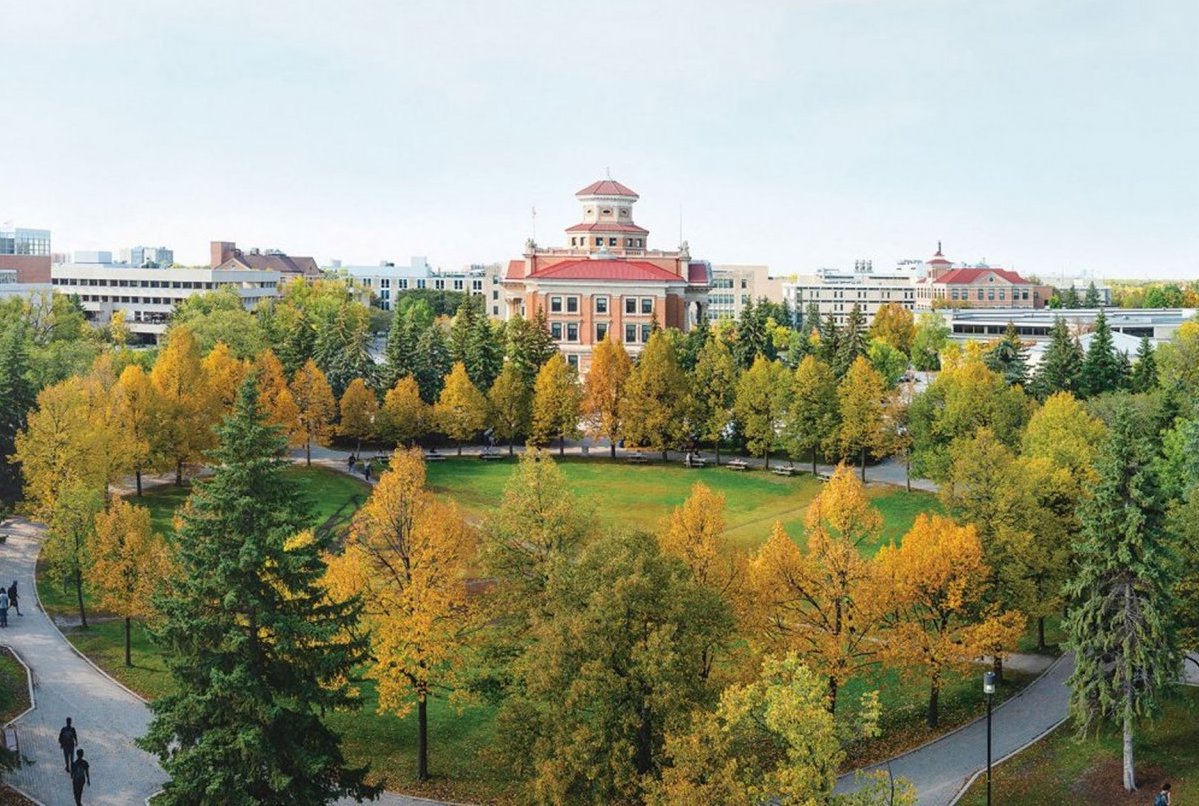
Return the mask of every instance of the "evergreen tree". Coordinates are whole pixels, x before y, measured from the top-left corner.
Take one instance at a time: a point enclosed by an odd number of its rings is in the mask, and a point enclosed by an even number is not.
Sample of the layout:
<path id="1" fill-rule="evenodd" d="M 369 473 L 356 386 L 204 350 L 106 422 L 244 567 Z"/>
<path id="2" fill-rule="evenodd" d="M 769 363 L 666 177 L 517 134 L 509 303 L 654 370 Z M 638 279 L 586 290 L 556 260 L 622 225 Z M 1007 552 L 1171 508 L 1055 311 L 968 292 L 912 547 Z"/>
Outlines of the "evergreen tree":
<path id="1" fill-rule="evenodd" d="M 452 361 L 467 363 L 467 355 L 471 332 L 478 316 L 477 307 L 474 301 L 470 298 L 465 298 L 459 306 L 449 328 L 449 348 Z"/>
<path id="2" fill-rule="evenodd" d="M 286 330 L 283 341 L 278 350 L 278 356 L 289 378 L 308 360 L 313 357 L 315 345 L 315 331 L 303 313 L 297 311 L 291 324 Z"/>
<path id="3" fill-rule="evenodd" d="M 336 397 L 340 397 L 353 379 L 360 378 L 370 385 L 374 385 L 374 363 L 368 350 L 370 336 L 366 312 L 344 304 L 331 316 L 321 321 L 314 341 L 313 358 L 324 373 Z"/>
<path id="4" fill-rule="evenodd" d="M 1070 285 L 1061 295 L 1062 307 L 1068 309 L 1077 309 L 1081 307 L 1081 302 L 1076 288 Z"/>
<path id="5" fill-rule="evenodd" d="M 1112 336 L 1104 311 L 1100 310 L 1081 370 L 1080 383 L 1081 397 L 1091 397 L 1118 390 L 1122 384 L 1123 376 L 1119 360 L 1114 349 Z"/>
<path id="6" fill-rule="evenodd" d="M 984 362 L 989 369 L 1001 375 L 1010 386 L 1027 384 L 1028 378 L 1027 358 L 1028 348 L 1020 338 L 1013 323 L 1009 322 L 1002 338 L 984 354 Z"/>
<path id="7" fill-rule="evenodd" d="M 1099 480 L 1082 509 L 1082 541 L 1076 545 L 1077 566 L 1065 589 L 1069 602 L 1065 625 L 1069 645 L 1076 653 L 1076 668 L 1070 679 L 1071 710 L 1085 730 L 1104 720 L 1120 724 L 1123 734 L 1123 784 L 1129 792 L 1136 788 L 1133 743 L 1136 719 L 1154 711 L 1162 691 L 1177 680 L 1182 665 L 1174 634 L 1170 570 L 1173 566 L 1169 547 L 1164 542 L 1164 508 L 1153 467 L 1151 446 L 1138 435 L 1130 405 L 1122 404 L 1098 461 Z"/>
<path id="8" fill-rule="evenodd" d="M 5 511 L 21 497 L 21 477 L 19 464 L 9 458 L 16 452 L 15 441 L 17 433 L 24 429 L 28 412 L 32 409 L 35 401 L 35 392 L 29 376 L 29 360 L 24 327 L 21 323 L 13 323 L 0 334 L 0 512 Z"/>
<path id="9" fill-rule="evenodd" d="M 1131 390 L 1136 393 L 1147 393 L 1157 386 L 1158 378 L 1155 351 L 1148 337 L 1143 337 L 1137 353 L 1137 360 L 1133 367 L 1130 379 Z"/>
<path id="10" fill-rule="evenodd" d="M 396 309 L 393 316 L 385 348 L 386 372 L 384 383 L 389 388 L 393 387 L 398 380 L 406 375 L 412 375 L 415 369 L 414 363 L 416 344 L 419 334 L 415 331 L 412 318 L 407 307 Z"/>
<path id="11" fill-rule="evenodd" d="M 1098 308 L 1101 304 L 1100 296 L 1097 288 L 1093 280 L 1088 285 L 1083 302 L 1083 307 L 1088 308 Z"/>
<path id="12" fill-rule="evenodd" d="M 712 331 L 709 322 L 706 311 L 701 311 L 698 321 L 685 335 L 679 349 L 679 362 L 682 369 L 686 372 L 692 372 L 698 363 L 700 355 L 705 346 Z"/>
<path id="13" fill-rule="evenodd" d="M 480 312 L 474 318 L 467 338 L 464 362 L 471 380 L 480 390 L 489 389 L 501 372 L 504 363 L 503 346 L 495 327 L 485 314 Z"/>
<path id="14" fill-rule="evenodd" d="M 819 331 L 821 324 L 819 309 L 817 302 L 813 300 L 808 302 L 804 309 L 800 322 L 800 328 L 806 338 L 810 340 L 811 336 L 814 331 Z"/>
<path id="15" fill-rule="evenodd" d="M 818 357 L 831 367 L 835 363 L 839 349 L 841 334 L 836 323 L 835 315 L 829 312 L 821 323 L 818 333 L 819 339 Z"/>
<path id="16" fill-rule="evenodd" d="M 845 326 L 838 339 L 832 365 L 834 372 L 838 378 L 843 378 L 858 357 L 867 355 L 868 343 L 865 325 L 865 318 L 859 304 L 855 303 L 852 307 Z"/>
<path id="17" fill-rule="evenodd" d="M 737 339 L 734 349 L 734 354 L 741 369 L 748 369 L 753 363 L 756 356 L 764 354 L 768 337 L 766 332 L 765 321 L 751 300 L 743 308 L 737 327 Z"/>
<path id="18" fill-rule="evenodd" d="M 557 351 L 557 347 L 548 328 L 543 311 L 539 309 L 533 320 L 527 320 L 518 316 L 509 320 L 507 324 L 507 359 L 516 365 L 528 387 L 532 387 L 541 367 Z"/>
<path id="19" fill-rule="evenodd" d="M 416 343 L 415 354 L 412 358 L 413 368 L 413 375 L 419 386 L 422 400 L 431 405 L 436 402 L 443 386 L 445 376 L 448 374 L 453 364 L 444 331 L 439 325 L 434 324 L 422 332 Z"/>
<path id="20" fill-rule="evenodd" d="M 362 797 L 378 792 L 364 783 L 365 769 L 348 769 L 336 734 L 321 720 L 324 712 L 358 706 L 345 679 L 366 659 L 367 642 L 352 629 L 362 608 L 356 598 L 334 603 L 320 583 L 325 567 L 321 554 L 330 550 L 332 536 L 305 531 L 312 515 L 297 482 L 286 474 L 285 443 L 277 428 L 266 424 L 252 377 L 241 386 L 233 415 L 220 427 L 221 447 L 214 452 L 214 476 L 195 491 L 183 512 L 176 545 L 179 571 L 158 603 L 164 618 L 156 636 L 165 648 L 176 691 L 152 702 L 153 721 L 140 745 L 158 756 L 169 777 L 161 797 L 166 804 L 266 804 L 325 803 L 343 796 Z"/>
<path id="21" fill-rule="evenodd" d="M 1080 390 L 1083 356 L 1081 348 L 1076 340 L 1070 334 L 1065 320 L 1061 317 L 1056 317 L 1050 333 L 1050 340 L 1039 365 L 1031 387 L 1037 398 L 1043 400 L 1057 392 L 1070 392 L 1077 395 Z"/>

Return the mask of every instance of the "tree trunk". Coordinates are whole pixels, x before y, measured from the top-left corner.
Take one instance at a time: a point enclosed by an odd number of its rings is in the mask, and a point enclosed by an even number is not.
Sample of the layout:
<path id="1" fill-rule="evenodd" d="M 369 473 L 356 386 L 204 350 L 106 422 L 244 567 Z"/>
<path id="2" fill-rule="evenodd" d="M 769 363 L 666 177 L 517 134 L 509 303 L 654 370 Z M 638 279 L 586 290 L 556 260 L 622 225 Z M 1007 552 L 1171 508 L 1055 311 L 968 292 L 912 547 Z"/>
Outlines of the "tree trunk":
<path id="1" fill-rule="evenodd" d="M 456 445 L 457 449 L 457 456 L 461 457 L 462 455 L 462 446 L 461 441 L 457 441 Z"/>
<path id="2" fill-rule="evenodd" d="M 911 474 L 910 476 L 911 466 L 910 455 L 906 457 L 905 466 L 905 484 L 907 492 L 911 493 Z"/>
<path id="3" fill-rule="evenodd" d="M 419 694 L 418 699 L 418 780 L 425 781 L 429 779 L 428 762 L 428 753 L 427 698 L 426 694 Z"/>
<path id="4" fill-rule="evenodd" d="M 514 455 L 514 441 L 510 439 L 509 444 L 509 455 L 512 456 Z"/>
<path id="5" fill-rule="evenodd" d="M 764 452 L 764 463 L 765 469 L 769 470 L 770 464 L 769 466 L 770 457 L 770 453 L 768 450 Z"/>
<path id="6" fill-rule="evenodd" d="M 124 621 L 125 621 L 125 663 L 126 667 L 132 667 L 131 656 L 131 618 L 127 616 Z"/>
<path id="7" fill-rule="evenodd" d="M 355 455 L 359 457 L 361 456 L 361 436 L 358 436 L 356 443 L 356 450 Z"/>
<path id="8" fill-rule="evenodd" d="M 719 441 L 718 439 L 714 444 L 714 449 L 716 462 L 715 462 L 718 467 L 720 464 Z"/>
<path id="9" fill-rule="evenodd" d="M 610 444 L 610 456 L 612 459 L 616 459 L 616 441 L 611 439 Z"/>
<path id="10" fill-rule="evenodd" d="M 933 681 L 930 686 L 930 694 L 928 706 L 927 721 L 928 728 L 937 728 L 939 721 L 939 681 Z"/>
<path id="11" fill-rule="evenodd" d="M 663 462 L 667 462 L 668 460 L 668 449 L 664 449 L 662 453 L 662 458 Z"/>
<path id="12" fill-rule="evenodd" d="M 1126 791 L 1132 792 L 1136 790 L 1133 736 L 1133 717 L 1131 709 L 1126 709 L 1124 718 L 1123 731 L 1123 781 Z"/>
<path id="13" fill-rule="evenodd" d="M 563 433 L 560 438 L 560 457 L 564 456 L 565 435 Z"/>
<path id="14" fill-rule="evenodd" d="M 1039 652 L 1043 652 L 1046 650 L 1045 635 L 1045 616 L 1038 617 L 1038 645 L 1037 647 Z"/>
<path id="15" fill-rule="evenodd" d="M 642 774 L 648 774 L 652 769 L 653 762 L 652 733 L 652 722 L 648 706 L 642 706 L 637 730 L 635 754 L 635 765 L 638 772 Z"/>
<path id="16" fill-rule="evenodd" d="M 311 439 L 307 439 L 305 444 L 306 450 L 306 465 L 311 467 Z"/>
<path id="17" fill-rule="evenodd" d="M 815 446 L 813 446 L 812 451 L 812 472 L 813 476 L 816 476 L 818 471 L 817 466 L 817 450 Z"/>
<path id="18" fill-rule="evenodd" d="M 77 570 L 75 576 L 75 584 L 77 595 L 77 599 L 82 629 L 88 629 L 88 625 L 85 612 L 82 588 L 82 574 L 81 570 Z"/>
<path id="19" fill-rule="evenodd" d="M 175 482 L 177 486 L 181 487 L 183 483 L 183 460 L 178 458 L 176 465 L 176 478 Z"/>
<path id="20" fill-rule="evenodd" d="M 143 496 L 142 476 L 142 472 L 139 466 L 139 468 L 135 470 L 136 486 L 136 494 L 139 498 Z"/>
<path id="21" fill-rule="evenodd" d="M 866 449 L 864 446 L 861 451 L 861 480 L 863 484 L 866 482 Z"/>
<path id="22" fill-rule="evenodd" d="M 993 658 L 992 668 L 995 675 L 996 684 L 999 684 L 1003 682 L 1003 661 L 1002 657 L 998 655 L 994 655 Z"/>
<path id="23" fill-rule="evenodd" d="M 838 690 L 838 684 L 835 676 L 829 676 L 828 683 L 828 711 L 835 714 Z"/>

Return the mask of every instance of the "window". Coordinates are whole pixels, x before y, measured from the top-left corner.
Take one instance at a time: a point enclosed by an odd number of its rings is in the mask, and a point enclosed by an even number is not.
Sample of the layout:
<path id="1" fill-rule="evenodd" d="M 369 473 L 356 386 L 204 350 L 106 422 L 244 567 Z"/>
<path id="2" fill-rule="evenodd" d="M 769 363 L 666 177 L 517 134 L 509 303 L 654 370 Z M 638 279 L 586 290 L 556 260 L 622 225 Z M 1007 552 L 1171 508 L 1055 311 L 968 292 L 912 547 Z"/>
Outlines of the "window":
<path id="1" fill-rule="evenodd" d="M 386 289 L 390 288 L 390 278 L 384 278 L 380 280 L 380 284 L 381 288 Z"/>
<path id="2" fill-rule="evenodd" d="M 492 295 L 492 299 L 494 300 L 498 300 L 498 289 L 493 289 Z"/>
<path id="3" fill-rule="evenodd" d="M 560 341 L 562 338 L 562 323 L 558 322 L 553 322 L 550 326 L 552 338 Z"/>
<path id="4" fill-rule="evenodd" d="M 956 287 L 951 290 L 951 296 L 952 300 L 959 300 L 959 291 Z"/>
<path id="5" fill-rule="evenodd" d="M 566 340 L 569 342 L 578 342 L 579 338 L 579 325 L 576 323 L 568 323 L 566 329 Z"/>
<path id="6" fill-rule="evenodd" d="M 579 366 L 579 356 L 575 354 L 571 354 L 566 356 L 568 365 L 576 369 L 577 370 Z"/>
<path id="7" fill-rule="evenodd" d="M 640 310 L 643 315 L 653 314 L 653 298 L 642 298 L 640 302 Z"/>
<path id="8" fill-rule="evenodd" d="M 984 297 L 984 290 L 980 288 L 977 292 L 977 299 L 981 301 Z"/>
<path id="9" fill-rule="evenodd" d="M 650 338 L 652 331 L 652 325 L 646 324 L 640 325 L 641 342 L 648 342 Z"/>
<path id="10" fill-rule="evenodd" d="M 605 296 L 600 297 L 596 297 L 594 301 L 595 307 L 595 312 L 601 314 L 608 314 L 608 308 L 609 298 Z"/>
<path id="11" fill-rule="evenodd" d="M 595 241 L 595 245 L 598 246 L 603 246 L 603 238 L 601 237 L 596 237 Z"/>
<path id="12" fill-rule="evenodd" d="M 572 247 L 577 245 L 577 238 L 572 236 L 571 241 L 571 245 Z"/>
<path id="13" fill-rule="evenodd" d="M 636 343 L 637 328 L 636 325 L 628 324 L 625 327 L 625 343 Z"/>
<path id="14" fill-rule="evenodd" d="M 444 290 L 445 286 L 443 279 L 435 279 L 435 290 Z"/>
<path id="15" fill-rule="evenodd" d="M 562 297 L 558 296 L 554 296 L 550 298 L 550 311 L 553 313 L 562 313 Z"/>
<path id="16" fill-rule="evenodd" d="M 617 245 L 617 238 L 613 237 L 609 237 L 609 246 L 614 247 Z"/>
<path id="17" fill-rule="evenodd" d="M 610 208 L 606 208 L 601 210 L 601 215 L 607 216 L 611 215 L 611 211 L 612 212 Z"/>
<path id="18" fill-rule="evenodd" d="M 607 334 L 609 326 L 607 323 L 596 323 L 596 332 L 595 339 L 597 343 L 603 340 Z"/>
<path id="19" fill-rule="evenodd" d="M 455 279 L 453 283 L 454 290 L 460 291 L 463 290 L 463 280 L 459 279 Z"/>
<path id="20" fill-rule="evenodd" d="M 740 285 L 741 289 L 747 289 L 748 285 L 748 282 L 747 278 L 741 278 L 740 281 Z"/>
<path id="21" fill-rule="evenodd" d="M 578 313 L 579 308 L 578 297 L 566 297 L 566 309 L 568 313 Z"/>
<path id="22" fill-rule="evenodd" d="M 625 246 L 628 247 L 632 247 L 633 243 L 633 239 L 631 238 L 626 238 L 625 241 Z"/>
<path id="23" fill-rule="evenodd" d="M 998 291 L 998 296 L 999 300 L 1005 300 L 1006 296 L 1005 295 L 1005 289 L 1001 287 Z"/>
<path id="24" fill-rule="evenodd" d="M 426 280 L 423 278 L 418 278 L 416 282 L 417 289 L 422 289 L 426 288 Z"/>
<path id="25" fill-rule="evenodd" d="M 625 314 L 637 314 L 637 302 L 636 298 L 625 298 Z"/>
<path id="26" fill-rule="evenodd" d="M 402 278 L 398 280 L 398 287 L 401 289 L 408 289 L 408 278 Z"/>
<path id="27" fill-rule="evenodd" d="M 987 288 L 987 294 L 988 300 L 994 301 L 995 297 L 995 288 Z"/>
<path id="28" fill-rule="evenodd" d="M 498 306 L 493 306 L 493 316 L 499 316 Z"/>
<path id="29" fill-rule="evenodd" d="M 483 284 L 482 280 L 476 279 L 472 281 L 472 289 L 477 292 L 482 291 Z"/>

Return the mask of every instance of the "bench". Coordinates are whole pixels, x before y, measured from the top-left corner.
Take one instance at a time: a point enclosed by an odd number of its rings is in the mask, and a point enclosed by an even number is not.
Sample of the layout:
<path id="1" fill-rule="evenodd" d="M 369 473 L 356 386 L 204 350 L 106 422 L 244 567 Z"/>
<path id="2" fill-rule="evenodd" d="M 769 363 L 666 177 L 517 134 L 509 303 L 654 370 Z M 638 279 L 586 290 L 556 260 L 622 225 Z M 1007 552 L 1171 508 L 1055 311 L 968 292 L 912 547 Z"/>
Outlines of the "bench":
<path id="1" fill-rule="evenodd" d="M 744 471 L 748 470 L 748 464 L 745 460 L 735 459 L 726 463 L 726 468 L 736 471 Z"/>
<path id="2" fill-rule="evenodd" d="M 626 457 L 626 461 L 631 464 L 649 464 L 649 458 L 643 454 L 635 453 Z"/>
<path id="3" fill-rule="evenodd" d="M 15 728 L 8 727 L 3 730 L 5 749 L 16 758 L 19 766 L 20 756 L 20 750 L 19 739 Z"/>
<path id="4" fill-rule="evenodd" d="M 482 460 L 503 460 L 506 455 L 502 452 L 491 450 L 492 451 L 485 450 L 480 452 L 479 457 Z"/>
<path id="5" fill-rule="evenodd" d="M 448 458 L 444 455 L 436 452 L 426 452 L 424 455 L 424 460 L 428 462 L 429 461 L 442 461 Z"/>
<path id="6" fill-rule="evenodd" d="M 772 472 L 777 475 L 789 477 L 797 475 L 800 471 L 793 465 L 789 464 L 784 466 L 779 466 L 772 469 Z"/>
<path id="7" fill-rule="evenodd" d="M 822 473 L 817 473 L 817 479 L 821 482 L 827 482 L 831 480 L 832 476 L 828 474 Z"/>
<path id="8" fill-rule="evenodd" d="M 705 468 L 707 463 L 706 459 L 699 457 L 693 457 L 683 460 L 684 466 L 690 468 Z"/>

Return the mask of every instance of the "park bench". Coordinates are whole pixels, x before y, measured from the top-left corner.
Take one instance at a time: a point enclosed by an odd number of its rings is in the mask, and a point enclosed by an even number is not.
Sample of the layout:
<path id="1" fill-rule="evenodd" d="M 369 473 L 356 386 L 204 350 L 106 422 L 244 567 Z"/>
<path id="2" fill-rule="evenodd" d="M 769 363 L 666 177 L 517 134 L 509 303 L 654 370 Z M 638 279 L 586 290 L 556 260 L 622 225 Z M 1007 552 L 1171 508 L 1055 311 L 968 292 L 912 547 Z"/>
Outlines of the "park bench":
<path id="1" fill-rule="evenodd" d="M 786 464 L 788 465 L 778 466 L 772 469 L 772 472 L 777 475 L 789 477 L 797 475 L 800 471 L 792 464 Z"/>
<path id="2" fill-rule="evenodd" d="M 735 471 L 744 471 L 748 470 L 749 466 L 745 460 L 737 459 L 733 459 L 726 463 L 726 468 Z"/>
<path id="3" fill-rule="evenodd" d="M 639 453 L 635 453 L 629 455 L 626 459 L 627 462 L 631 464 L 649 464 L 649 458 L 643 454 Z"/>
<path id="4" fill-rule="evenodd" d="M 436 451 L 429 451 L 424 453 L 424 459 L 426 462 L 431 461 L 442 461 L 446 459 L 446 456 Z"/>
<path id="5" fill-rule="evenodd" d="M 689 454 L 683 458 L 683 465 L 688 468 L 706 468 L 707 460 L 699 455 Z"/>
<path id="6" fill-rule="evenodd" d="M 16 729 L 12 727 L 7 727 L 3 730 L 5 749 L 16 758 L 18 766 L 20 763 L 20 749 L 19 740 Z"/>
<path id="7" fill-rule="evenodd" d="M 505 454 L 497 450 L 489 449 L 480 450 L 479 458 L 482 460 L 502 460 L 505 458 Z"/>
<path id="8" fill-rule="evenodd" d="M 817 479 L 821 482 L 826 482 L 830 481 L 832 477 L 830 474 L 822 473 L 817 473 Z"/>

